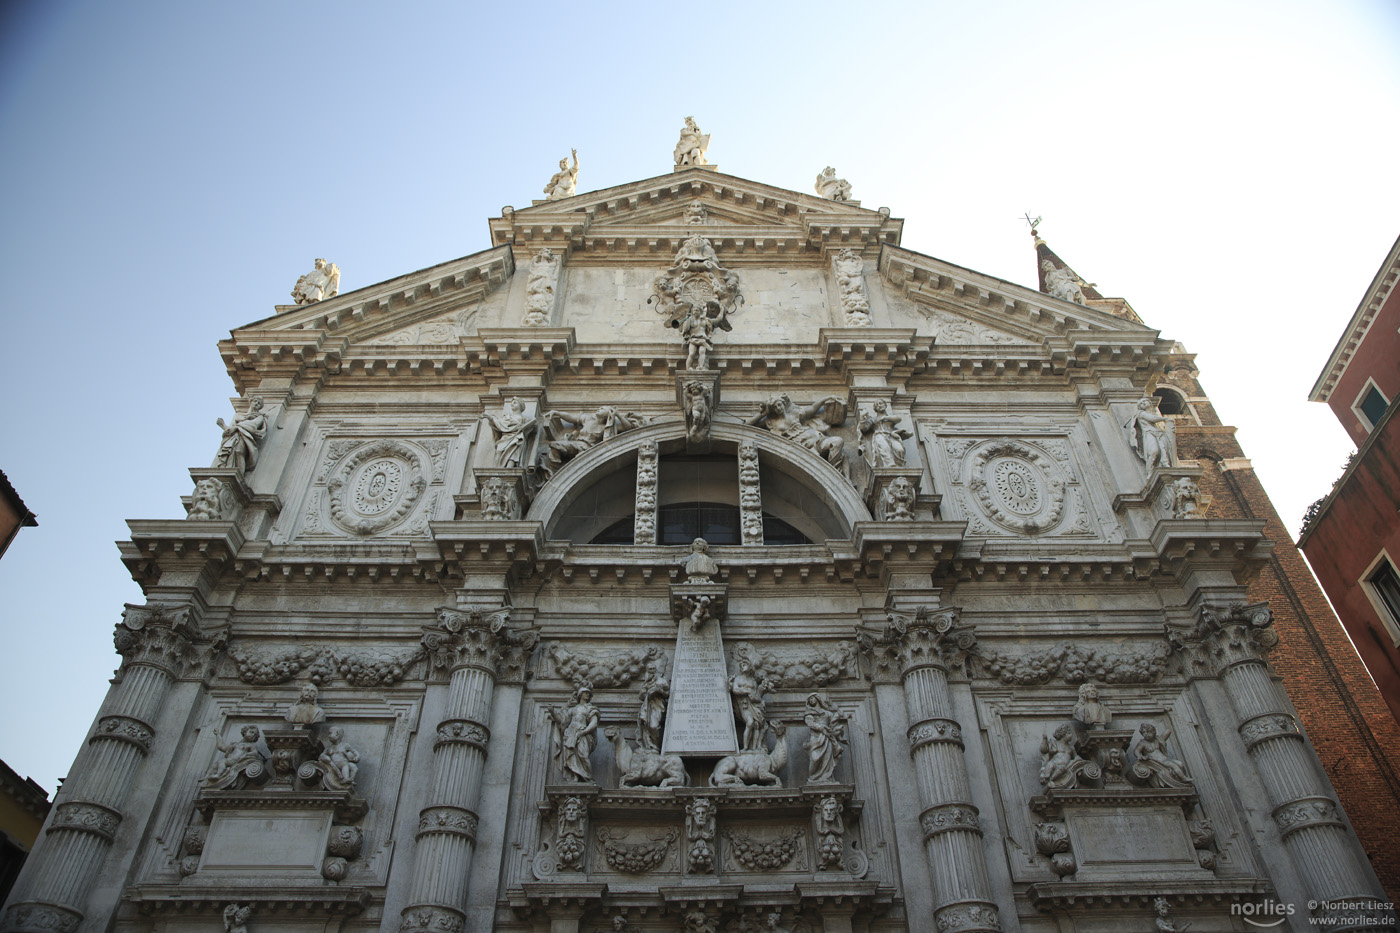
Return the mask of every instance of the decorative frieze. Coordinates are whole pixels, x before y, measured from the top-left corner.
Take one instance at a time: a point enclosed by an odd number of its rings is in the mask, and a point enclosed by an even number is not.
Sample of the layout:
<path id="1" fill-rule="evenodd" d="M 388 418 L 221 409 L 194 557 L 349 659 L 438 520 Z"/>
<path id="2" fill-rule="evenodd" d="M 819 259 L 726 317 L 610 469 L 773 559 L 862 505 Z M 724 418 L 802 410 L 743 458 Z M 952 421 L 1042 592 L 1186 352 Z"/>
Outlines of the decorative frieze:
<path id="1" fill-rule="evenodd" d="M 51 832 L 61 829 L 77 830 L 98 835 L 108 842 L 111 842 L 122 819 L 120 812 L 97 804 L 77 802 L 69 802 L 58 805 L 46 831 Z"/>
<path id="2" fill-rule="evenodd" d="M 1294 801 L 1279 807 L 1272 814 L 1282 836 L 1286 836 L 1303 829 L 1316 826 L 1343 826 L 1336 804 L 1326 797 L 1314 797 Z"/>
<path id="3" fill-rule="evenodd" d="M 764 543 L 762 516 L 762 507 L 758 447 L 753 441 L 745 441 L 738 446 L 739 466 L 739 486 L 741 541 L 743 545 L 760 545 Z"/>
<path id="4" fill-rule="evenodd" d="M 1247 747 L 1251 749 L 1258 744 L 1271 739 L 1285 737 L 1297 739 L 1302 738 L 1296 721 L 1291 714 L 1279 713 L 1259 716 L 1240 724 L 1239 732 Z"/>
<path id="5" fill-rule="evenodd" d="M 1169 655 L 1166 646 L 1158 644 L 1139 650 L 1124 648 L 1091 647 L 1081 644 L 1061 643 L 1042 651 L 1009 653 L 998 651 L 985 645 L 979 647 L 974 657 L 976 669 L 1006 684 L 1033 685 L 1045 684 L 1058 677 L 1071 684 L 1093 681 L 1117 684 L 1145 684 L 1158 682 L 1166 672 Z"/>
<path id="6" fill-rule="evenodd" d="M 152 727 L 141 721 L 129 716 L 114 715 L 103 717 L 99 720 L 93 736 L 89 740 L 89 744 L 99 737 L 108 737 L 131 743 L 144 752 L 149 751 L 154 732 Z"/>
<path id="7" fill-rule="evenodd" d="M 911 753 L 928 743 L 945 742 L 955 744 L 961 749 L 963 745 L 962 733 L 959 723 L 950 719 L 932 719 L 910 727 L 907 736 Z"/>
<path id="8" fill-rule="evenodd" d="M 548 647 L 548 655 L 553 662 L 555 677 L 571 682 L 587 682 L 598 688 L 626 687 L 643 675 L 648 663 L 659 657 L 664 658 L 664 653 L 660 647 L 652 645 L 602 654 L 596 654 L 570 650 L 555 641 Z"/>
<path id="9" fill-rule="evenodd" d="M 656 545 L 658 467 L 658 446 L 656 440 L 647 440 L 638 448 L 634 505 L 634 545 Z"/>
<path id="10" fill-rule="evenodd" d="M 475 841 L 479 820 L 478 814 L 464 808 L 445 806 L 427 808 L 420 815 L 416 836 L 420 837 L 431 834 L 451 834 Z"/>
<path id="11" fill-rule="evenodd" d="M 777 688 L 804 688 L 829 686 L 850 675 L 856 655 L 856 645 L 849 641 L 842 641 L 828 647 L 805 651 L 799 648 L 759 649 L 747 642 L 736 643 L 731 654 L 737 663 L 741 658 L 750 665 L 758 677 L 772 681 Z"/>
<path id="12" fill-rule="evenodd" d="M 937 834 L 956 829 L 974 830 L 980 832 L 979 812 L 975 807 L 967 804 L 947 804 L 929 808 L 920 815 L 919 821 L 924 833 L 925 840 Z"/>
<path id="13" fill-rule="evenodd" d="M 489 730 L 483 725 L 465 720 L 458 719 L 445 721 L 439 724 L 436 731 L 437 737 L 434 744 L 435 749 L 448 744 L 464 744 L 473 746 L 484 752 L 488 751 Z"/>
<path id="14" fill-rule="evenodd" d="M 671 853 L 671 848 L 678 834 L 674 831 L 636 843 L 624 842 L 624 837 L 615 830 L 600 827 L 595 834 L 607 865 L 615 871 L 631 874 L 640 874 L 659 868 Z"/>

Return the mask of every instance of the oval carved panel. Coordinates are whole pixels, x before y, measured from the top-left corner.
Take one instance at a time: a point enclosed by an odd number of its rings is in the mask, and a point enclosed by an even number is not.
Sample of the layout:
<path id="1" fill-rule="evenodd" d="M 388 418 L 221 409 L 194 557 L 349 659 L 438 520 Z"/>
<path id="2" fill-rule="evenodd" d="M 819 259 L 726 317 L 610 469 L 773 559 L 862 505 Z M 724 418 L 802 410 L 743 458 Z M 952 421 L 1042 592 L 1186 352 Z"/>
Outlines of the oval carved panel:
<path id="1" fill-rule="evenodd" d="M 998 439 L 978 447 L 970 459 L 968 485 L 974 491 L 978 505 L 991 520 L 1004 527 L 1023 534 L 1039 534 L 1053 529 L 1065 515 L 1066 485 L 1061 468 L 1053 459 L 1035 447 L 1008 439 Z"/>
<path id="2" fill-rule="evenodd" d="M 331 518 L 341 527 L 356 534 L 371 535 L 390 529 L 405 519 L 418 503 L 427 485 L 424 475 L 427 464 L 420 452 L 399 441 L 384 440 L 368 443 L 351 453 L 337 468 L 328 482 Z"/>

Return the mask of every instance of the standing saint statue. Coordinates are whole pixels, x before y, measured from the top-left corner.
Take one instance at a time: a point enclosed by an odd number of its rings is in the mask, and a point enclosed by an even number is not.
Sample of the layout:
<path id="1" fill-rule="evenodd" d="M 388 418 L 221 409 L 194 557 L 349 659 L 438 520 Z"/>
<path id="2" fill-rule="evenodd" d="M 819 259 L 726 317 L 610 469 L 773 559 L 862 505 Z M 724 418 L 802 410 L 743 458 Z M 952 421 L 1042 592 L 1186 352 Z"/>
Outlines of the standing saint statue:
<path id="1" fill-rule="evenodd" d="M 848 741 L 845 720 L 837 707 L 828 700 L 815 693 L 807 696 L 804 720 L 810 731 L 809 737 L 804 746 L 809 752 L 809 784 L 836 784 L 834 774 L 836 766 L 844 752 L 844 744 Z"/>
<path id="2" fill-rule="evenodd" d="M 1147 396 L 1138 400 L 1135 412 L 1123 426 L 1128 432 L 1130 446 L 1145 463 L 1149 477 L 1157 466 L 1177 466 L 1175 427 L 1174 421 L 1157 410 L 1158 400 L 1155 396 Z"/>
<path id="3" fill-rule="evenodd" d="M 299 277 L 291 293 L 297 305 L 302 305 L 317 302 L 337 295 L 340 273 L 337 266 L 321 258 L 316 258 L 313 271 Z"/>
<path id="4" fill-rule="evenodd" d="M 702 134 L 693 117 L 687 116 L 680 132 L 680 137 L 674 151 L 674 159 L 676 166 L 697 166 L 707 164 L 705 155 L 710 139 L 709 134 Z"/>
<path id="5" fill-rule="evenodd" d="M 752 662 L 746 657 L 741 656 L 738 660 L 738 673 L 730 677 L 729 684 L 735 708 L 744 724 L 742 750 L 763 750 L 763 741 L 767 726 L 764 698 L 765 693 L 777 687 L 774 681 L 766 677 L 760 679 L 754 669 Z"/>
<path id="6" fill-rule="evenodd" d="M 216 419 L 216 423 L 223 431 L 223 437 L 215 462 L 215 466 L 235 469 L 240 475 L 246 475 L 256 467 L 259 446 L 267 434 L 268 427 L 266 415 L 262 411 L 264 404 L 262 397 L 253 397 L 247 413 L 235 416 L 232 424 L 226 424 L 222 418 Z"/>
<path id="7" fill-rule="evenodd" d="M 910 431 L 897 427 L 902 418 L 889 412 L 887 402 L 882 398 L 874 402 L 873 411 L 863 412 L 859 422 L 859 431 L 867 437 L 860 450 L 871 467 L 878 468 L 904 467 L 906 459 L 904 440 L 913 436 Z"/>
<path id="8" fill-rule="evenodd" d="M 590 757 L 593 750 L 600 715 L 597 707 L 592 704 L 592 689 L 585 683 L 578 686 L 572 698 L 572 705 L 566 708 L 550 707 L 548 712 L 553 724 L 554 756 L 559 763 L 567 779 L 582 783 L 593 783 Z"/>
<path id="9" fill-rule="evenodd" d="M 571 197 L 575 195 L 579 167 L 579 163 L 576 149 L 571 149 L 573 163 L 571 168 L 568 159 L 561 159 L 559 163 L 559 171 L 553 175 L 543 190 L 546 195 L 546 200 L 556 200 Z"/>
<path id="10" fill-rule="evenodd" d="M 670 688 L 666 675 L 666 659 L 659 649 L 653 646 L 648 652 L 644 665 L 643 686 L 640 694 L 641 704 L 638 714 L 638 742 L 640 747 L 654 751 L 660 750 L 662 735 L 662 721 L 664 717 Z"/>
<path id="11" fill-rule="evenodd" d="M 495 446 L 496 466 L 502 468 L 515 468 L 521 466 L 528 433 L 535 423 L 534 419 L 525 416 L 525 403 L 516 396 L 505 401 L 501 415 L 483 414 L 494 435 L 496 442 Z"/>

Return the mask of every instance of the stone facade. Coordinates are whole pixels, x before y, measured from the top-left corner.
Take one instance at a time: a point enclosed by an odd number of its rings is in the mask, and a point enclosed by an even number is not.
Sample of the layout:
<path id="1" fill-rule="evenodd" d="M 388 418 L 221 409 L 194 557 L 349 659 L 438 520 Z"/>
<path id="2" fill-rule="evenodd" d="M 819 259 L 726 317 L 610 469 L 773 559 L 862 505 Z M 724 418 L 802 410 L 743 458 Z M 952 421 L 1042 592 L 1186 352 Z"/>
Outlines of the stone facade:
<path id="1" fill-rule="evenodd" d="M 211 468 L 194 469 L 188 521 L 133 521 L 122 558 L 147 595 L 116 627 L 122 666 L 3 917 L 5 931 L 288 930 L 974 933 L 978 931 L 1243 930 L 1245 913 L 1290 904 L 1289 930 L 1309 929 L 1309 902 L 1382 898 L 1382 888 L 1268 659 L 1279 642 L 1277 611 L 1250 591 L 1274 549 L 1261 518 L 1211 513 L 1204 465 L 1181 454 L 1173 420 L 1142 402 L 1173 358 L 1174 346 L 1130 316 L 1055 297 L 905 250 L 891 212 L 720 175 L 697 142 L 665 177 L 504 211 L 491 222 L 492 249 L 381 284 L 282 309 L 220 344 L 242 401 Z"/>

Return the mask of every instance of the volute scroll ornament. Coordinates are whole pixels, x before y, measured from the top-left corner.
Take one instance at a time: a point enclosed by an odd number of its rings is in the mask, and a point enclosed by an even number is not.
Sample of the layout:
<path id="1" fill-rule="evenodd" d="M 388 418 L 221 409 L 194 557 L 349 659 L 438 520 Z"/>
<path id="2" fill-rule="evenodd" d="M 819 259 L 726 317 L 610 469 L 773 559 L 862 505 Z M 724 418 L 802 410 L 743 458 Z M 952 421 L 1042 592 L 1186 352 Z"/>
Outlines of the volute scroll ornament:
<path id="1" fill-rule="evenodd" d="M 1273 627 L 1273 615 L 1267 603 L 1234 603 L 1227 606 L 1202 606 L 1196 624 L 1186 629 L 1169 624 L 1164 626 L 1168 644 L 1181 655 L 1188 675 L 1216 676 L 1233 664 L 1252 661 L 1263 662 L 1280 639 Z"/>
<path id="2" fill-rule="evenodd" d="M 903 674 L 920 667 L 931 666 L 958 669 L 965 667 L 968 657 L 979 648 L 972 625 L 963 622 L 959 609 L 950 608 L 931 611 L 925 606 L 919 606 L 913 616 L 893 611 L 887 612 L 888 623 L 881 627 L 861 626 L 857 634 L 857 642 L 862 652 L 870 658 L 874 676 L 880 680 Z"/>

